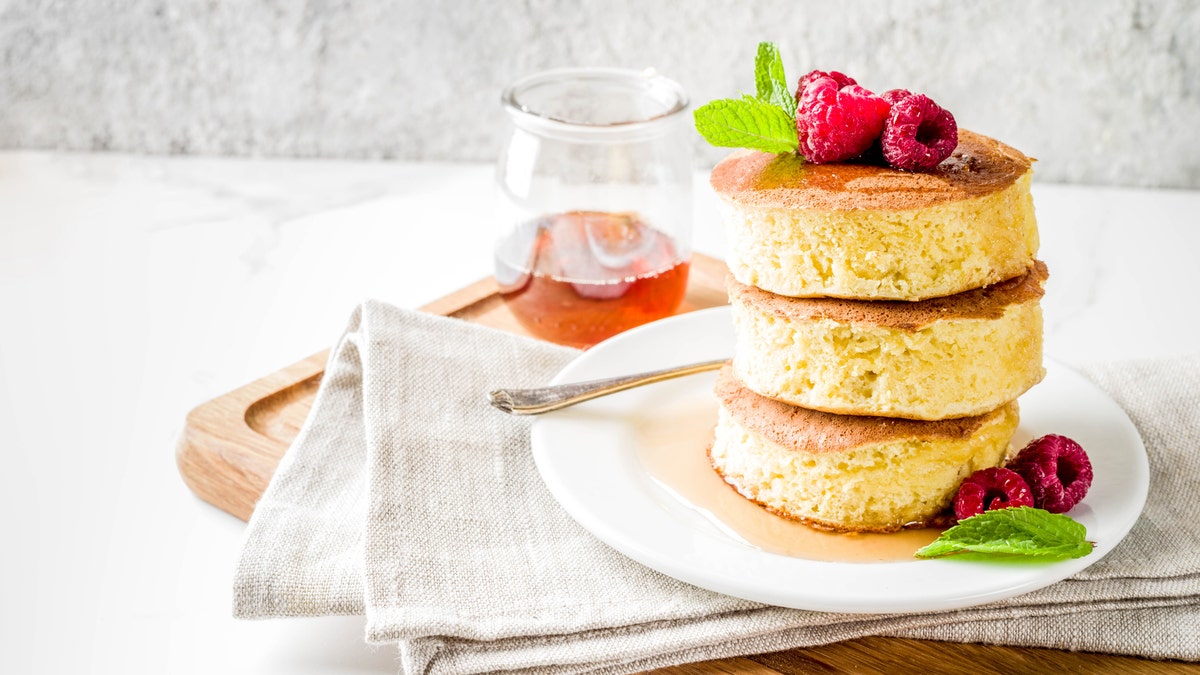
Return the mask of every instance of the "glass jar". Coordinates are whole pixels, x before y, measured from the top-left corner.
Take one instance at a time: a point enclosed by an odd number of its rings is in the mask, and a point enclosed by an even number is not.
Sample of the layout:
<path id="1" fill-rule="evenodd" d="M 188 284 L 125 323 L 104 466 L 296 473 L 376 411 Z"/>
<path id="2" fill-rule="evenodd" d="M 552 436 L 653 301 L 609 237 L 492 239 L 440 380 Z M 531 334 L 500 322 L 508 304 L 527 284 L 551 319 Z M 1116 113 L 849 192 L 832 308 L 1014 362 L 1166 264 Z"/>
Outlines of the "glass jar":
<path id="1" fill-rule="evenodd" d="M 495 275 L 507 305 L 519 322 L 536 337 L 585 348 L 629 328 L 674 314 L 685 295 L 690 257 L 692 168 L 686 96 L 679 84 L 651 72 L 597 68 L 575 68 L 550 71 L 524 78 L 505 90 L 501 99 L 514 127 L 499 160 L 497 173 L 499 234 L 495 246 Z"/>

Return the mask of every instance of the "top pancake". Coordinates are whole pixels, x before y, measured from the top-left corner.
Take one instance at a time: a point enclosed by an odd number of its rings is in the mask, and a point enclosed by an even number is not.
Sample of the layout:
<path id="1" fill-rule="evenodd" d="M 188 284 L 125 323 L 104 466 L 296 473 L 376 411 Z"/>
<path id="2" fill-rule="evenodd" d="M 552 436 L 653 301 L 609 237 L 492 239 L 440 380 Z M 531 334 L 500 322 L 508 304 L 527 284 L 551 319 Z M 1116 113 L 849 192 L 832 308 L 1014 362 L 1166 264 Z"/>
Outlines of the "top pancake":
<path id="1" fill-rule="evenodd" d="M 927 208 L 931 206 L 989 195 L 1009 187 L 1031 169 L 1032 160 L 1014 148 L 977 133 L 960 129 L 958 146 L 952 155 L 929 172 L 908 172 L 877 165 L 844 163 L 814 164 L 792 154 L 778 155 L 749 150 L 736 151 L 719 163 L 712 172 L 710 181 L 717 193 L 739 205 L 790 209 L 847 210 L 853 209 L 899 211 Z"/>

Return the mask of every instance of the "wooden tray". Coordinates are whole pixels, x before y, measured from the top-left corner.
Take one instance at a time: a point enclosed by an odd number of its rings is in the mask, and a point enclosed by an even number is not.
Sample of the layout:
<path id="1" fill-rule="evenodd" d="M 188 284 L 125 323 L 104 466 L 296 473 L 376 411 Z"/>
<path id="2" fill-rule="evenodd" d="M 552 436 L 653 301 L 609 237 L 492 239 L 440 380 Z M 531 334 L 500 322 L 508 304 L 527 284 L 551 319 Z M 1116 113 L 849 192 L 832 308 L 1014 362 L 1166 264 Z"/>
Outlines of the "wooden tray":
<path id="1" fill-rule="evenodd" d="M 328 355 L 327 351 L 316 354 L 201 405 L 189 413 L 176 453 L 178 466 L 185 483 L 198 497 L 243 520 L 248 520 L 277 465 L 298 432 L 312 404 Z M 654 671 L 660 675 L 736 673 L 770 675 L 819 672 L 890 672 L 898 670 L 940 672 L 965 668 L 975 673 L 1059 672 L 1200 673 L 1200 665 L 1149 661 L 1141 659 L 1040 649 L 1028 649 L 883 638 L 864 638 L 826 646 L 680 666 Z M 526 334 L 499 297 L 496 283 L 489 277 L 420 308 L 424 311 L 470 321 L 521 334 Z M 679 313 L 726 304 L 724 262 L 696 254 L 690 271 L 688 292 Z"/>

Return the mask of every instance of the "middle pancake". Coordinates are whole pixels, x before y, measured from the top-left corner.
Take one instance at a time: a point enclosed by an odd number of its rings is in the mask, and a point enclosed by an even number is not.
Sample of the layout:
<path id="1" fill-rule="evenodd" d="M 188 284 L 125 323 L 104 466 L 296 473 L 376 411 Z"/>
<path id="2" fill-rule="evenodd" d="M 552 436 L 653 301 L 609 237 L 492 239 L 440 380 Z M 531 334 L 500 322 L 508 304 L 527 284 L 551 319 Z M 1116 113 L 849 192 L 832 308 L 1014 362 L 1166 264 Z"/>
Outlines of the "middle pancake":
<path id="1" fill-rule="evenodd" d="M 811 409 L 841 414 L 932 420 L 980 415 L 1016 398 L 1043 378 L 1041 289 L 1048 275 L 1045 265 L 1038 261 L 1026 274 L 988 287 L 927 301 L 861 301 L 826 298 L 792 298 L 773 294 L 727 277 L 737 344 L 733 364 L 735 374 L 749 389 L 763 396 Z"/>

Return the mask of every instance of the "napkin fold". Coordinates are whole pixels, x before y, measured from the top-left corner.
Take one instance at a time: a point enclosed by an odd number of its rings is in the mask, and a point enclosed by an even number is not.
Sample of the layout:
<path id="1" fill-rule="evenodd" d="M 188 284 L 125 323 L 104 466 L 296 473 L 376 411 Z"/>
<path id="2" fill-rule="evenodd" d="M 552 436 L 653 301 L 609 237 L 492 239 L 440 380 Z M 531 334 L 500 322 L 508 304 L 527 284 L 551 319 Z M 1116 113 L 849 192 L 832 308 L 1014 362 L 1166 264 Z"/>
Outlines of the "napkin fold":
<path id="1" fill-rule="evenodd" d="M 490 409 L 485 393 L 498 387 L 541 386 L 579 352 L 459 321 L 368 302 L 357 309 L 330 359 L 311 414 L 258 504 L 250 522 L 234 582 L 234 614 L 242 619 L 365 613 L 367 641 L 399 643 L 402 669 L 410 673 L 627 673 L 692 661 L 780 650 L 872 635 L 1049 647 L 1200 661 L 1200 501 L 1193 486 L 1200 473 L 1200 355 L 1183 359 L 1103 364 L 1084 370 L 1131 415 L 1148 449 L 1151 469 L 1151 495 L 1140 520 L 1126 539 L 1102 560 L 1070 579 L 1014 599 L 958 611 L 899 615 L 832 614 L 777 608 L 716 594 L 667 577 L 622 556 L 589 535 L 558 506 L 539 479 L 529 449 L 529 421 Z"/>

